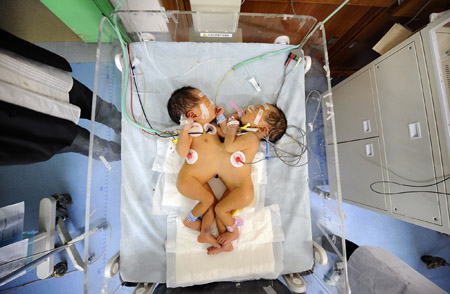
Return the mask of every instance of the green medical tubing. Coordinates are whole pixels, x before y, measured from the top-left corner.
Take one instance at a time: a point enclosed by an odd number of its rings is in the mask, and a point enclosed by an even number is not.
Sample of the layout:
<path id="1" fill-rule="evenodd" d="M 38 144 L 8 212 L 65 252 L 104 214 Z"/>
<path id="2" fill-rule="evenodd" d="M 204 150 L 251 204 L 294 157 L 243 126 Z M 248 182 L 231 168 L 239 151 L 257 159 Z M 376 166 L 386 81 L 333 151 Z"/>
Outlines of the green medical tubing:
<path id="1" fill-rule="evenodd" d="M 122 88 L 121 100 L 122 112 L 125 116 L 128 121 L 133 125 L 141 129 L 153 133 L 160 134 L 165 132 L 146 127 L 139 124 L 132 119 L 129 115 L 127 111 L 126 104 L 126 93 L 128 86 L 129 64 L 128 53 L 125 47 L 124 42 L 120 33 L 117 27 L 117 14 L 114 14 L 113 17 L 114 24 L 113 28 L 117 35 L 122 49 L 124 61 L 124 84 Z M 122 2 L 118 4 L 114 11 L 117 11 L 126 0 L 122 0 Z"/>
<path id="2" fill-rule="evenodd" d="M 320 26 L 324 24 L 333 16 L 346 4 L 350 1 L 346 0 L 337 8 L 322 22 L 317 23 L 313 30 L 310 32 L 300 44 L 282 49 L 255 57 L 242 62 L 233 67 L 232 69 L 235 70 L 242 66 L 253 62 L 261 59 L 275 55 L 289 51 L 295 49 L 303 47 L 303 46 L 309 39 Z"/>
<path id="3" fill-rule="evenodd" d="M 121 35 L 118 29 L 117 20 L 117 14 L 114 14 L 113 18 L 114 22 L 113 28 L 118 36 L 119 40 L 122 50 L 124 59 L 125 77 L 124 84 L 122 90 L 122 98 L 121 96 L 122 104 L 122 111 L 129 122 L 133 125 L 141 129 L 158 134 L 164 133 L 165 132 L 146 127 L 139 124 L 133 120 L 131 118 L 127 112 L 126 107 L 126 93 L 128 86 L 129 63 L 128 54 L 126 49 Z M 233 71 L 245 65 L 261 59 L 282 53 L 295 49 L 300 48 L 304 45 L 319 27 L 324 24 L 332 17 L 345 5 L 350 1 L 346 0 L 337 8 L 322 22 L 317 23 L 313 30 L 309 33 L 301 43 L 297 45 L 285 48 L 272 52 L 255 57 L 242 62 L 234 66 L 231 71 Z M 114 12 L 118 11 L 123 4 L 127 0 L 122 0 L 115 8 Z"/>

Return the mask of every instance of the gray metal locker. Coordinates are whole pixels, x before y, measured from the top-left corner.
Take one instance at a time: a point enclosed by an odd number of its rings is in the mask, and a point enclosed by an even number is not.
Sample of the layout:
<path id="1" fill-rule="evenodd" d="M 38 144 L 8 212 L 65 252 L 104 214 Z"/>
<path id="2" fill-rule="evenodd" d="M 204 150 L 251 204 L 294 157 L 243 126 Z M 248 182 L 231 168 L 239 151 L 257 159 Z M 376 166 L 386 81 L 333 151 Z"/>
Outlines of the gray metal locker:
<path id="1" fill-rule="evenodd" d="M 379 136 L 375 112 L 375 96 L 371 81 L 373 73 L 370 68 L 340 85 L 333 90 L 335 97 L 339 97 L 339 101 L 334 105 L 337 140 L 338 143 L 348 141 L 372 137 Z"/>
<path id="2" fill-rule="evenodd" d="M 434 166 L 428 122 L 426 113 L 424 97 L 416 51 L 416 43 L 413 41 L 400 49 L 396 52 L 380 62 L 375 64 L 374 74 L 380 107 L 381 122 L 385 147 L 386 165 L 388 180 L 411 185 L 417 185 L 434 183 L 436 177 Z M 440 223 L 440 212 L 438 195 L 431 193 L 408 193 L 404 194 L 391 196 L 392 212 L 398 214 L 432 223 Z M 436 186 L 425 188 L 415 188 L 389 184 L 388 192 L 392 193 L 406 191 L 436 191 Z"/>
<path id="3" fill-rule="evenodd" d="M 387 211 L 387 200 L 385 195 L 377 194 L 370 189 L 370 184 L 379 181 L 383 181 L 379 140 L 378 138 L 367 139 L 344 143 L 339 144 L 339 161 L 341 170 L 345 170 L 345 173 L 341 173 L 341 180 L 342 198 L 348 202 L 352 202 L 356 204 L 360 204 Z M 385 192 L 383 183 L 374 185 L 374 189 L 382 193 Z"/>

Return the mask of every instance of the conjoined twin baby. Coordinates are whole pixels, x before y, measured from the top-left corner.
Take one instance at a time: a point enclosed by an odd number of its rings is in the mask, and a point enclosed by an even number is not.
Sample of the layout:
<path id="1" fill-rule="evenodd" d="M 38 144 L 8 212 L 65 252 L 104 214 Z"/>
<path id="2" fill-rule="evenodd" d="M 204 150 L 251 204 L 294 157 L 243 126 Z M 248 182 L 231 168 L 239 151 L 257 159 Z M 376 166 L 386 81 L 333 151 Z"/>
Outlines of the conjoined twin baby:
<path id="1" fill-rule="evenodd" d="M 181 129 L 176 147 L 177 154 L 186 159 L 177 177 L 177 189 L 183 196 L 200 201 L 182 222 L 186 227 L 199 231 L 198 242 L 211 244 L 206 253 L 212 255 L 233 250 L 232 241 L 239 238 L 239 226 L 243 225 L 243 220 L 233 218 L 234 212 L 251 204 L 254 199 L 253 184 L 251 178 L 251 164 L 262 140 L 267 140 L 275 142 L 283 136 L 287 127 L 287 121 L 283 112 L 273 104 L 263 104 L 249 107 L 242 112 L 225 117 L 223 108 L 215 106 L 204 93 L 195 88 L 187 86 L 173 92 L 167 106 L 170 118 L 179 125 Z M 219 203 L 207 182 L 218 175 L 227 188 Z M 219 233 L 218 237 L 211 235 L 211 229 L 215 217 Z M 242 128 L 252 129 L 252 131 L 241 133 Z M 219 136 L 225 139 L 223 144 Z"/>

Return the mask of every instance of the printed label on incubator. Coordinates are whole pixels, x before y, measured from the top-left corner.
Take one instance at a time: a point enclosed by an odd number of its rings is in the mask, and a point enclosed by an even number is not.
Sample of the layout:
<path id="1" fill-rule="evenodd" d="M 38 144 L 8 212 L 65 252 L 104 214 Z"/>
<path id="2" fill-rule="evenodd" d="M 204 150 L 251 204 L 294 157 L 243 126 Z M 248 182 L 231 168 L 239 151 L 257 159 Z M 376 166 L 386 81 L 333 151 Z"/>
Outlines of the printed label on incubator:
<path id="1" fill-rule="evenodd" d="M 231 38 L 233 35 L 230 33 L 200 33 L 200 36 L 203 37 L 220 37 Z"/>

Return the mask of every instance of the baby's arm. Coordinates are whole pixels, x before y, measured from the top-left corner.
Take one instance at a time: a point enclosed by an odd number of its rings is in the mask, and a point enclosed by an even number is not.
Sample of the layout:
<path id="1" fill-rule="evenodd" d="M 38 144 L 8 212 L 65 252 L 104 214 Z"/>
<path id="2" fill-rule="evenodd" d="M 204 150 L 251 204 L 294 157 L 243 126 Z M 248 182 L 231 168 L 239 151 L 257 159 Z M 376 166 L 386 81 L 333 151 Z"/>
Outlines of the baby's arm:
<path id="1" fill-rule="evenodd" d="M 227 120 L 225 116 L 224 115 L 224 109 L 221 107 L 216 107 L 215 110 L 217 125 L 221 128 L 218 128 L 218 133 L 220 137 L 225 137 L 226 131 Z"/>
<path id="2" fill-rule="evenodd" d="M 229 152 L 243 151 L 245 149 L 254 147 L 258 148 L 260 140 L 258 136 L 254 133 L 250 133 L 237 137 L 237 133 L 240 127 L 239 122 L 234 120 L 237 123 L 229 123 L 227 127 L 227 131 L 224 142 L 226 151 Z"/>
<path id="3" fill-rule="evenodd" d="M 186 157 L 189 153 L 190 147 L 192 143 L 193 137 L 189 135 L 189 131 L 191 128 L 194 122 L 192 118 L 185 118 L 180 120 L 180 123 L 181 129 L 176 148 L 177 153 L 182 157 Z"/>
<path id="4" fill-rule="evenodd" d="M 231 117 L 238 117 L 238 114 L 236 113 L 225 116 L 224 113 L 224 109 L 221 107 L 216 107 L 215 109 L 216 115 L 216 119 L 217 123 L 220 127 L 219 131 L 218 129 L 219 136 L 224 137 L 227 131 L 227 120 Z"/>

